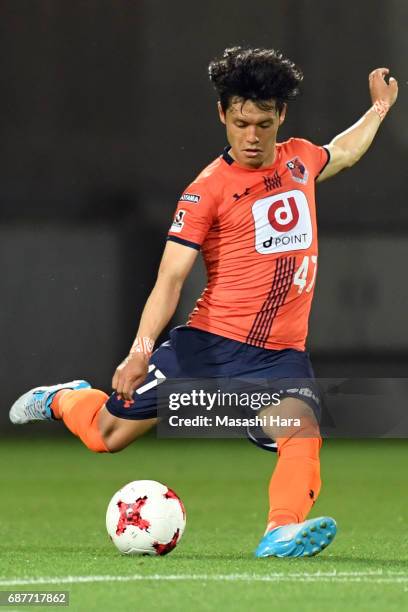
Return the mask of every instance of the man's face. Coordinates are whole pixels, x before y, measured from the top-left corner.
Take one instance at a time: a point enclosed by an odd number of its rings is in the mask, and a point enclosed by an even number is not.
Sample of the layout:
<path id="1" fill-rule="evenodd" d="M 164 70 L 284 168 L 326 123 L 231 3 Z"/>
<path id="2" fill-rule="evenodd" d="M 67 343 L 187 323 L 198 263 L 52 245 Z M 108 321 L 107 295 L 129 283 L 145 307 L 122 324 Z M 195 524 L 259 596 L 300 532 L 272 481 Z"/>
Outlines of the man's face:
<path id="1" fill-rule="evenodd" d="M 275 102 L 271 100 L 271 110 L 262 110 L 251 100 L 244 101 L 240 98 L 233 98 L 226 112 L 222 110 L 220 103 L 218 105 L 220 120 L 226 127 L 227 138 L 231 147 L 230 154 L 240 165 L 250 168 L 262 168 L 270 165 L 274 162 L 277 132 L 285 117 L 286 105 L 280 114 L 275 107 Z"/>

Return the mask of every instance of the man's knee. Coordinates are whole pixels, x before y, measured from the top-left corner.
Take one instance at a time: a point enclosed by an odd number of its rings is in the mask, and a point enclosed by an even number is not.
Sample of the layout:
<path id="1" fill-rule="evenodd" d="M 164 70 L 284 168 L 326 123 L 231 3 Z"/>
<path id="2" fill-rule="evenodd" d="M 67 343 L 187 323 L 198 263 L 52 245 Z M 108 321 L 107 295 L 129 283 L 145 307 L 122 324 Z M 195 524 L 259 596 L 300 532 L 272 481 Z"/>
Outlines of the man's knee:
<path id="1" fill-rule="evenodd" d="M 320 437 L 319 425 L 316 417 L 310 406 L 305 402 L 296 398 L 284 398 L 281 402 L 279 406 L 267 406 L 259 415 L 265 419 L 264 431 L 271 439 L 275 440 L 283 437 L 288 438 L 294 436 L 310 438 Z"/>
<path id="2" fill-rule="evenodd" d="M 100 412 L 98 425 L 102 437 L 109 453 L 115 453 L 121 451 L 152 428 L 157 422 L 157 418 L 142 420 L 129 420 L 116 417 L 110 414 L 105 406 Z"/>
<path id="3" fill-rule="evenodd" d="M 109 437 L 104 439 L 106 447 L 107 447 L 109 453 L 111 454 L 119 452 L 128 446 L 131 442 L 127 442 L 122 438 L 120 436 L 110 435 Z"/>

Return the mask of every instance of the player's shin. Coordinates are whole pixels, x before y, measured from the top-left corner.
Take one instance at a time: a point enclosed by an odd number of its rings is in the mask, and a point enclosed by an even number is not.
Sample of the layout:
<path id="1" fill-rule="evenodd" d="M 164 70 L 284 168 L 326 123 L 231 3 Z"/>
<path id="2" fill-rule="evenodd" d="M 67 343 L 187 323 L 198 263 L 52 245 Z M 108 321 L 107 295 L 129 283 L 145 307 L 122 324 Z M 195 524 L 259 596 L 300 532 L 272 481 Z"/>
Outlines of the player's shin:
<path id="1" fill-rule="evenodd" d="M 288 437 L 277 438 L 278 452 L 278 460 L 269 485 L 269 508 L 267 532 L 277 526 L 304 521 L 319 494 L 321 485 L 319 453 L 322 441 L 320 437 L 308 437 L 299 432 L 299 434 Z"/>
<path id="2" fill-rule="evenodd" d="M 51 406 L 52 411 L 55 418 L 63 421 L 67 428 L 76 436 L 91 450 L 95 452 L 109 452 L 98 425 L 98 417 L 109 396 L 100 390 L 92 389 L 83 389 L 81 390 L 63 390 L 58 392 L 54 397 Z"/>

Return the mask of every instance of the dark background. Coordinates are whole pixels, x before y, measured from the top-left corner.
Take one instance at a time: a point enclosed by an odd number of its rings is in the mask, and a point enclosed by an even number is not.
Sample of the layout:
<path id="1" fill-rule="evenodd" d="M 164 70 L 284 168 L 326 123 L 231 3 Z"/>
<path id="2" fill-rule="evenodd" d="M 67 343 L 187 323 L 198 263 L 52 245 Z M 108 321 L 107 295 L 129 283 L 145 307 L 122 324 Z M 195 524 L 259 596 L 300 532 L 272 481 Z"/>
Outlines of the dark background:
<path id="1" fill-rule="evenodd" d="M 357 120 L 370 106 L 366 76 L 375 67 L 388 66 L 400 84 L 400 100 L 386 119 L 372 148 L 360 164 L 318 187 L 321 246 L 319 275 L 309 343 L 318 375 L 407 376 L 408 353 L 407 306 L 408 210 L 406 200 L 408 125 L 407 115 L 407 3 L 402 0 L 374 0 L 334 3 L 321 0 L 195 1 L 177 0 L 17 0 L 0 2 L 0 240 L 2 289 L 0 315 L 2 405 L 0 423 L 4 429 L 10 402 L 30 387 L 82 377 L 109 392 L 112 371 L 131 345 L 143 304 L 153 284 L 164 241 L 179 194 L 198 172 L 222 150 L 226 138 L 216 116 L 215 97 L 206 75 L 207 63 L 228 45 L 242 43 L 279 48 L 305 71 L 303 96 L 292 105 L 279 137 L 302 136 L 322 145 Z M 174 325 L 184 321 L 204 283 L 199 264 L 188 282 Z"/>

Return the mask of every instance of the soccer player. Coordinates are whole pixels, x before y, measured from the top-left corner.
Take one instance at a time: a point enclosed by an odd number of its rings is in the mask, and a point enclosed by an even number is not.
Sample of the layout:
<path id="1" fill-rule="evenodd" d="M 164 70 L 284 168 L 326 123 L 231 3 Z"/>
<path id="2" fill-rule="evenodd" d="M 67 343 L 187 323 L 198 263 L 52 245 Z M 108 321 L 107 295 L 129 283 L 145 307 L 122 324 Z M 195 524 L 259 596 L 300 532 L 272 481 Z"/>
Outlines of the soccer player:
<path id="1" fill-rule="evenodd" d="M 207 377 L 253 378 L 279 381 L 280 413 L 302 416 L 302 426 L 282 433 L 276 426 L 265 427 L 265 434 L 276 441 L 278 460 L 269 485 L 269 512 L 265 534 L 256 551 L 256 556 L 312 556 L 327 546 L 336 534 L 335 520 L 325 517 L 305 520 L 320 491 L 320 435 L 315 423 L 319 415 L 319 399 L 313 384 L 313 372 L 305 344 L 317 267 L 317 234 L 314 185 L 355 164 L 369 148 L 383 120 L 397 98 L 398 84 L 386 68 L 378 68 L 369 74 L 371 106 L 355 124 L 335 138 L 325 147 L 297 138 L 277 143 L 278 131 L 285 119 L 288 103 L 296 98 L 303 75 L 293 63 L 274 50 L 236 47 L 225 50 L 222 57 L 209 63 L 209 75 L 218 95 L 218 111 L 229 144 L 221 155 L 208 165 L 181 195 L 168 236 L 155 285 L 147 301 L 131 351 L 114 372 L 111 397 L 82 381 L 37 388 L 22 395 L 10 410 L 11 422 L 21 424 L 36 420 L 59 420 L 93 452 L 118 452 L 151 428 L 157 421 L 157 385 L 169 379 Z M 183 285 L 200 249 L 207 267 L 208 283 L 186 325 L 171 330 L 170 339 L 153 352 L 155 341 L 175 312 Z M 250 437 L 261 446 L 270 447 L 271 443 L 250 433 Z M 293 380 L 310 381 L 302 387 L 293 387 Z M 261 414 L 273 414 L 273 407 L 266 407 Z"/>

